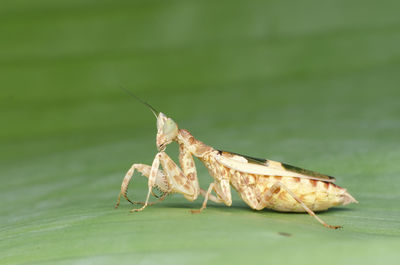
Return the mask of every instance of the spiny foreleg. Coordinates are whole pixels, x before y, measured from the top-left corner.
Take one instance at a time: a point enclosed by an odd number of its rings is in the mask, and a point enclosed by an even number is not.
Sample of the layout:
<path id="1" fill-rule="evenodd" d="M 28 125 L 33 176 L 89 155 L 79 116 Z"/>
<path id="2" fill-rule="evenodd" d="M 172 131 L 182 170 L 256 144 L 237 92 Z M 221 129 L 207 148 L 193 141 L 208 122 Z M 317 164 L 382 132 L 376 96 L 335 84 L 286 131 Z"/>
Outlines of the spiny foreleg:
<path id="1" fill-rule="evenodd" d="M 168 192 L 164 192 L 166 193 L 163 193 L 163 195 L 159 197 L 157 197 L 159 199 L 155 202 L 150 202 L 146 205 L 148 206 L 151 206 L 159 202 L 161 202 L 167 197 L 169 193 Z M 134 201 L 133 204 L 141 205 L 145 205 L 145 202 L 139 201 Z M 155 195 L 154 194 L 152 195 L 156 197 Z"/>
<path id="2" fill-rule="evenodd" d="M 195 200 L 200 192 L 199 187 L 198 180 L 196 176 L 196 171 L 194 167 L 194 163 L 191 165 L 185 164 L 182 169 L 178 167 L 174 161 L 165 153 L 163 152 L 160 156 L 161 165 L 170 185 L 173 192 L 180 193 L 184 195 L 186 199 L 191 201 Z M 181 150 L 180 159 L 182 164 L 182 152 L 186 152 L 186 151 Z M 187 153 L 184 154 L 188 155 Z"/>
<path id="3" fill-rule="evenodd" d="M 182 170 L 181 170 L 183 174 L 186 179 L 186 184 L 194 188 L 193 195 L 191 196 L 186 195 L 188 194 L 184 194 L 185 198 L 189 200 L 190 201 L 194 201 L 197 197 L 200 192 L 199 181 L 198 183 L 197 173 L 193 157 L 191 153 L 187 150 L 183 144 L 180 144 L 179 149 L 179 162 Z M 179 172 L 175 172 L 175 174 L 177 173 Z"/>
<path id="4" fill-rule="evenodd" d="M 152 166 L 148 175 L 148 184 L 149 190 L 145 202 L 138 203 L 144 205 L 140 208 L 131 210 L 131 212 L 135 212 L 142 211 L 145 207 L 149 205 L 149 199 L 152 189 L 155 183 L 158 187 L 157 182 L 160 177 L 154 177 L 159 175 L 160 169 L 159 171 L 160 164 L 163 169 L 163 173 L 162 175 L 168 189 L 167 193 L 180 193 L 184 195 L 188 200 L 192 200 L 196 199 L 199 193 L 199 187 L 197 178 L 195 174 L 196 172 L 194 167 L 194 163 L 190 164 L 186 163 L 184 168 L 188 175 L 185 174 L 165 152 L 159 152 L 156 156 L 153 162 Z M 184 153 L 181 157 L 182 162 L 185 162 L 184 156 L 186 156 L 186 160 L 188 154 Z M 166 197 L 166 193 L 159 199 L 162 200 Z"/>
<path id="5" fill-rule="evenodd" d="M 150 194 L 152 193 L 152 189 L 156 181 L 156 177 L 159 171 L 161 152 L 160 152 L 158 153 L 157 153 L 153 161 L 148 179 L 148 191 L 145 202 L 144 203 L 142 207 L 137 209 L 132 209 L 131 212 L 137 212 L 141 211 L 145 208 L 146 208 L 149 203 Z"/>
<path id="6" fill-rule="evenodd" d="M 133 164 L 126 174 L 121 185 L 121 190 L 119 194 L 115 208 L 118 208 L 120 201 L 121 196 L 122 196 L 128 201 L 133 204 L 144 204 L 144 202 L 131 201 L 127 196 L 127 192 L 130 181 L 135 171 L 135 170 L 139 171 L 142 175 L 148 178 L 150 174 L 151 168 L 151 166 L 143 164 Z M 163 192 L 163 194 L 159 199 L 158 201 L 163 201 L 168 194 L 169 190 L 168 182 L 164 173 L 160 170 L 157 175 L 156 177 L 156 181 L 155 185 Z M 151 205 L 155 203 L 150 203 L 147 205 Z"/>
<path id="7" fill-rule="evenodd" d="M 146 170 L 148 166 L 143 164 L 133 164 L 126 174 L 121 185 L 121 190 L 118 196 L 117 202 L 116 203 L 115 208 L 118 208 L 120 201 L 121 196 L 122 196 L 128 201 L 133 204 L 134 204 L 127 196 L 127 192 L 130 181 L 134 173 L 135 169 L 142 173 L 143 174 L 145 174 L 147 170 Z"/>

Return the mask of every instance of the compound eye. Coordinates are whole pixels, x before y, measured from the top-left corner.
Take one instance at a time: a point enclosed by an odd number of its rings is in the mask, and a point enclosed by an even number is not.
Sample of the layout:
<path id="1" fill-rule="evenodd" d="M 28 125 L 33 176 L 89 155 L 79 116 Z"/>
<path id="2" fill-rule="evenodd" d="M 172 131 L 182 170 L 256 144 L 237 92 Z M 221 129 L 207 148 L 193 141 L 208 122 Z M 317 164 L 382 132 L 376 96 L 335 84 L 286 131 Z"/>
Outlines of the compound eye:
<path id="1" fill-rule="evenodd" d="M 177 125 L 176 124 L 172 119 L 168 118 L 165 123 L 163 127 L 163 134 L 167 136 L 168 138 L 172 139 L 177 135 L 178 131 Z"/>
<path id="2" fill-rule="evenodd" d="M 166 114 L 160 113 L 159 114 L 157 118 L 157 127 L 159 130 L 163 129 L 164 126 L 167 119 L 168 118 L 164 115 Z"/>

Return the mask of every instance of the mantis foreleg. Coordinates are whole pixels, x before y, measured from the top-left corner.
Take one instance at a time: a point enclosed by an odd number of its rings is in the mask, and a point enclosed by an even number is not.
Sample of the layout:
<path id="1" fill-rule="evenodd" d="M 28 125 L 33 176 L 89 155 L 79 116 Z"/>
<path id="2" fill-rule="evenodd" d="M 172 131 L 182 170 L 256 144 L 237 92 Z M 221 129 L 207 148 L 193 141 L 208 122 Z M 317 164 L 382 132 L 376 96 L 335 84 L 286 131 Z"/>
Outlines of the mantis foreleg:
<path id="1" fill-rule="evenodd" d="M 126 174 L 121 186 L 121 191 L 118 197 L 117 203 L 115 207 L 117 208 L 120 202 L 121 195 L 126 199 L 133 204 L 142 204 L 142 208 L 130 210 L 133 212 L 141 211 L 146 207 L 152 204 L 148 202 L 154 185 L 160 187 L 164 194 L 159 200 L 163 200 L 168 193 L 181 193 L 189 200 L 195 200 L 200 192 L 196 171 L 193 159 L 189 152 L 188 152 L 181 146 L 180 161 L 182 167 L 182 171 L 169 156 L 164 152 L 160 152 L 156 155 L 151 167 L 147 165 L 139 164 L 133 164 Z M 134 173 L 135 169 L 142 173 L 144 176 L 148 177 L 148 191 L 145 202 L 133 202 L 126 196 L 129 183 Z M 163 170 L 159 170 L 160 163 Z"/>
<path id="2" fill-rule="evenodd" d="M 134 209 L 131 211 L 140 211 L 153 203 L 148 203 L 149 193 L 151 194 L 153 185 L 157 185 L 165 193 L 158 201 L 162 201 L 168 193 L 180 193 L 184 195 L 186 199 L 192 201 L 196 199 L 199 194 L 207 198 L 206 203 L 208 199 L 217 203 L 225 202 L 225 204 L 230 205 L 231 201 L 229 181 L 222 180 L 222 184 L 218 181 L 208 193 L 199 187 L 196 170 L 192 155 L 181 144 L 180 148 L 179 159 L 182 170 L 180 169 L 170 157 L 164 152 L 158 153 L 155 158 L 151 167 L 143 164 L 133 164 L 126 174 L 121 187 L 121 191 L 118 197 L 116 208 L 119 206 L 121 195 L 127 200 L 133 204 L 141 204 L 144 206 L 138 209 Z M 133 175 L 136 169 L 149 179 L 148 183 L 149 191 L 144 202 L 131 201 L 127 196 L 127 191 L 129 183 Z M 218 197 L 211 194 L 212 190 L 213 190 L 217 193 Z M 228 195 L 224 194 L 223 190 L 229 190 Z M 163 169 L 164 170 L 159 170 L 160 163 Z"/>
<path id="3" fill-rule="evenodd" d="M 186 153 L 181 154 L 185 150 L 181 150 L 180 157 L 181 165 L 183 165 L 181 170 L 177 165 L 165 152 L 160 153 L 160 159 L 161 165 L 171 187 L 173 192 L 182 193 L 185 197 L 185 198 L 191 201 L 195 200 L 200 192 L 199 187 L 198 181 L 196 175 L 196 171 L 193 164 L 181 163 L 185 161 L 184 157 L 188 157 Z"/>
<path id="4" fill-rule="evenodd" d="M 195 190 L 193 194 L 194 194 L 194 196 L 190 196 L 184 195 L 187 200 L 191 201 L 195 200 L 200 192 L 200 189 L 198 181 L 196 168 L 195 165 L 192 154 L 185 148 L 183 144 L 182 143 L 179 147 L 179 161 L 183 174 L 186 178 L 186 180 L 190 186 L 192 186 Z"/>
<path id="5" fill-rule="evenodd" d="M 147 206 L 149 201 L 150 195 L 152 193 L 152 189 L 156 181 L 156 177 L 159 171 L 160 159 L 162 152 L 158 152 L 160 153 L 157 153 L 154 160 L 153 161 L 152 165 L 148 179 L 148 191 L 144 205 L 140 208 L 136 209 L 132 209 L 131 212 L 138 212 L 143 210 Z"/>
<path id="6" fill-rule="evenodd" d="M 126 174 L 121 185 L 121 190 L 119 194 L 115 208 L 118 208 L 120 201 L 121 196 L 122 196 L 128 201 L 133 204 L 137 204 L 137 202 L 132 202 L 127 196 L 127 194 L 128 186 L 135 171 L 136 170 L 140 172 L 143 176 L 149 177 L 150 172 L 151 168 L 150 166 L 143 164 L 133 164 Z M 167 189 L 166 184 L 166 180 L 164 174 L 160 171 L 159 170 L 156 180 L 156 184 L 163 189 Z"/>

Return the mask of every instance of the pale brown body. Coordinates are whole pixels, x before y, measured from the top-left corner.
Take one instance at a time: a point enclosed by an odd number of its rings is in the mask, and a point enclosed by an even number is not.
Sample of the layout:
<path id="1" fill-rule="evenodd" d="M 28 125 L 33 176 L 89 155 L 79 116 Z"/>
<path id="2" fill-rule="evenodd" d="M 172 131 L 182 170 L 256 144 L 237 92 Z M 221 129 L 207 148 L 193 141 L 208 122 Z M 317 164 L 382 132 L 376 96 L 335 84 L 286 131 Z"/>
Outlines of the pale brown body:
<path id="1" fill-rule="evenodd" d="M 285 177 L 279 176 L 259 175 L 241 172 L 237 170 L 229 168 L 217 162 L 212 156 L 202 160 L 212 176 L 216 179 L 221 178 L 227 178 L 232 186 L 240 195 L 243 200 L 252 208 L 256 210 L 261 210 L 265 208 L 283 212 L 307 212 L 287 191 L 280 189 L 275 190 L 270 199 L 266 203 L 261 203 L 263 197 L 271 188 L 275 183 L 279 182 L 283 184 L 295 194 L 308 207 L 313 211 L 322 211 L 334 206 L 345 205 L 353 201 L 353 197 L 344 189 L 338 186 L 333 183 L 310 179 L 304 179 L 296 177 Z M 229 202 L 227 205 L 230 206 Z"/>
<path id="2" fill-rule="evenodd" d="M 322 211 L 334 206 L 345 205 L 351 202 L 355 202 L 355 199 L 344 189 L 332 183 L 313 179 L 307 179 L 296 177 L 285 177 L 279 176 L 251 174 L 227 167 L 218 162 L 215 157 L 220 155 L 225 156 L 229 156 L 229 154 L 215 150 L 209 147 L 213 151 L 200 158 L 216 181 L 218 187 L 225 189 L 222 193 L 226 194 L 230 193 L 228 185 L 220 184 L 226 180 L 240 195 L 243 200 L 253 209 L 260 210 L 267 208 L 278 211 L 287 212 L 307 212 L 285 189 L 276 189 L 272 194 L 268 201 L 262 200 L 275 183 L 280 182 L 296 195 L 305 205 L 313 211 Z M 232 204 L 230 196 L 222 200 L 228 207 Z"/>
<path id="3" fill-rule="evenodd" d="M 322 211 L 334 206 L 343 205 L 353 202 L 357 202 L 346 190 L 334 184 L 334 178 L 314 172 L 293 167 L 286 169 L 288 165 L 266 159 L 264 164 L 249 157 L 217 150 L 195 139 L 187 130 L 179 129 L 171 119 L 160 112 L 157 123 L 158 130 L 157 137 L 157 145 L 159 152 L 156 156 L 151 167 L 143 164 L 133 164 L 127 173 L 122 184 L 116 207 L 118 207 L 121 195 L 131 202 L 126 195 L 128 186 L 135 169 L 150 179 L 148 183 L 149 189 L 146 199 L 141 209 L 135 209 L 131 211 L 142 211 L 149 203 L 149 197 L 154 186 L 164 193 L 160 200 L 164 199 L 166 194 L 173 193 L 182 193 L 187 200 L 194 201 L 200 193 L 205 199 L 200 210 L 194 210 L 191 212 L 200 212 L 205 209 L 208 199 L 218 203 L 222 202 L 229 207 L 232 203 L 231 186 L 238 192 L 241 197 L 252 209 L 259 210 L 266 208 L 284 212 L 307 212 L 318 220 L 324 226 L 336 229 L 340 226 L 332 226 L 327 224 L 315 215 L 314 211 Z M 209 186 L 207 191 L 200 189 L 193 157 L 195 156 L 204 163 L 214 180 Z M 173 141 L 178 142 L 180 150 L 179 160 L 181 168 L 177 166 L 171 158 L 164 152 L 166 145 Z M 160 161 L 163 171 L 159 170 Z M 212 195 L 213 190 L 217 196 Z"/>

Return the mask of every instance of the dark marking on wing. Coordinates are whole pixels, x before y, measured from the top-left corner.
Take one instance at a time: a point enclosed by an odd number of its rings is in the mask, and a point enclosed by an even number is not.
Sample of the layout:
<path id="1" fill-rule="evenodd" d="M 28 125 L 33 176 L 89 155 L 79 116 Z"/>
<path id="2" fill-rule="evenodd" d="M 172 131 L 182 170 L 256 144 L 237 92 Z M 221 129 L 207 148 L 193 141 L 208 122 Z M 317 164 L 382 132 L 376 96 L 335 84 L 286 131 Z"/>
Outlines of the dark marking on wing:
<path id="1" fill-rule="evenodd" d="M 335 181 L 334 177 L 323 174 L 313 171 L 294 166 L 280 162 L 278 162 L 285 170 L 312 177 L 317 178 L 323 180 Z M 232 152 L 218 150 L 219 154 L 222 155 L 224 153 L 228 154 L 241 156 L 247 159 L 249 163 L 257 164 L 269 167 L 268 166 L 270 160 L 266 159 L 258 158 L 253 157 Z"/>
<path id="2" fill-rule="evenodd" d="M 295 172 L 304 175 L 311 176 L 317 178 L 333 180 L 335 180 L 335 178 L 331 176 L 326 175 L 313 171 L 301 168 L 283 163 L 281 163 L 283 168 L 284 168 L 289 171 Z"/>
<path id="3" fill-rule="evenodd" d="M 233 152 L 227 151 L 217 150 L 221 156 L 224 153 L 228 153 L 228 154 L 241 156 L 247 159 L 249 163 L 252 163 L 261 165 L 265 166 L 268 165 L 268 160 L 266 159 L 257 158 L 245 155 L 240 154 Z"/>

